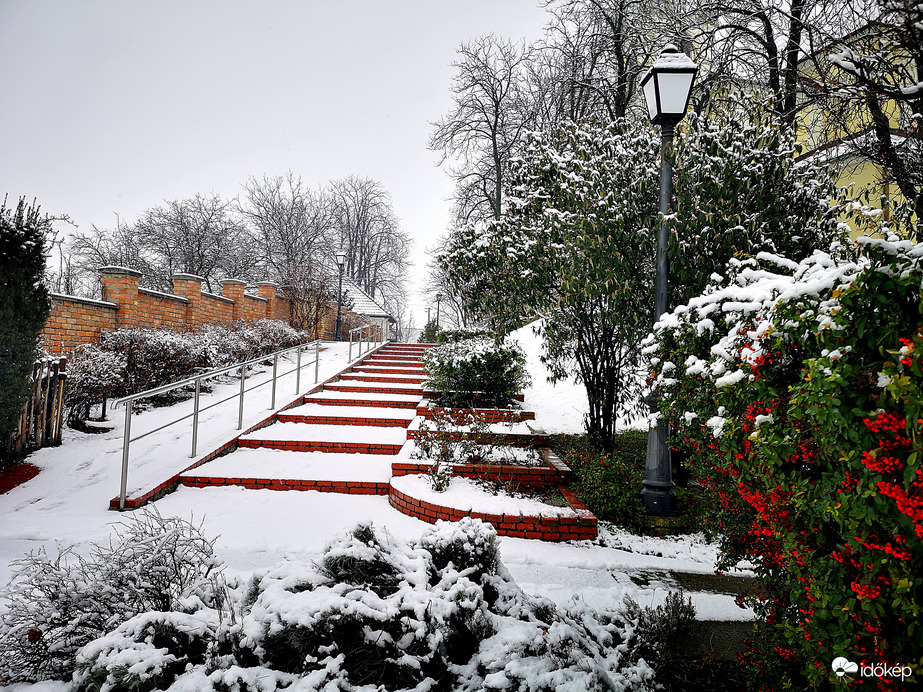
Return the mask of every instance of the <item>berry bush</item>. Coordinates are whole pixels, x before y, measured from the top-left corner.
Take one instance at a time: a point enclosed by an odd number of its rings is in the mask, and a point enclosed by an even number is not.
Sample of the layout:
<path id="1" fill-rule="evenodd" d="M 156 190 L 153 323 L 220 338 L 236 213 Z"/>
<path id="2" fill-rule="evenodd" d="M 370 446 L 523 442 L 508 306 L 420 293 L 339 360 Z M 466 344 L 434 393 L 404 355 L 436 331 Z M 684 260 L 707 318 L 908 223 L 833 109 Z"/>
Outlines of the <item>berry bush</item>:
<path id="1" fill-rule="evenodd" d="M 673 443 L 689 452 L 693 471 L 714 496 L 711 528 L 721 537 L 723 570 L 747 560 L 761 577 L 760 588 L 745 599 L 759 615 L 757 642 L 741 658 L 760 673 L 751 677 L 754 687 L 766 689 L 803 688 L 838 680 L 843 687 L 863 683 L 859 676 L 839 679 L 829 663 L 839 657 L 863 664 L 923 666 L 923 632 L 919 627 L 923 596 L 923 352 L 923 247 L 904 241 L 861 238 L 857 257 L 817 254 L 799 263 L 765 253 L 730 266 L 728 278 L 718 277 L 706 291 L 661 320 L 647 346 L 653 386 L 660 392 L 662 412 L 681 433 Z M 898 689 L 915 681 L 881 678 L 880 686 Z"/>

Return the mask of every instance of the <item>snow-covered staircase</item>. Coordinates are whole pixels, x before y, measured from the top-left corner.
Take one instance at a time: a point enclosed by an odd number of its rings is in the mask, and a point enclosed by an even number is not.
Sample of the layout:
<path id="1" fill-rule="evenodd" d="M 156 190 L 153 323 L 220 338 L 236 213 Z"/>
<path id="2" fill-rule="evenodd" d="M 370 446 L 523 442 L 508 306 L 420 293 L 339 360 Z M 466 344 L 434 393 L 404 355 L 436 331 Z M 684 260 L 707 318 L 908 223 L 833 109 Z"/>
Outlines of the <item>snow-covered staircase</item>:
<path id="1" fill-rule="evenodd" d="M 279 412 L 273 424 L 241 436 L 235 452 L 212 460 L 180 475 L 179 484 L 194 487 L 237 485 L 257 489 L 313 490 L 358 494 L 388 494 L 393 460 L 408 438 L 407 429 L 416 414 L 416 408 L 423 396 L 422 384 L 427 374 L 420 358 L 427 345 L 395 344 L 384 346 L 320 391 L 306 396 L 302 405 Z"/>

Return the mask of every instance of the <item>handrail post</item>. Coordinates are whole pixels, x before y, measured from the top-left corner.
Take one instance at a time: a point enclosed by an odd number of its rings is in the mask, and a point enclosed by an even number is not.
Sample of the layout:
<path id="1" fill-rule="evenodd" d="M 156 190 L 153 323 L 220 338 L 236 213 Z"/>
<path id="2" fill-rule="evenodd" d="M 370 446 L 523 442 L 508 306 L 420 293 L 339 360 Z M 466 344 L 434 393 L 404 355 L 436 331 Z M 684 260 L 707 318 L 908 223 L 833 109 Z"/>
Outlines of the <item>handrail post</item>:
<path id="1" fill-rule="evenodd" d="M 278 355 L 276 352 L 273 357 L 272 391 L 271 400 L 271 404 L 270 408 L 273 409 L 275 408 L 276 395 L 277 377 Z"/>
<path id="2" fill-rule="evenodd" d="M 133 406 L 133 402 L 128 402 L 126 408 L 123 442 L 122 464 L 119 503 L 119 509 L 124 511 L 126 502 L 128 467 L 130 440 L 131 415 Z"/>
<path id="3" fill-rule="evenodd" d="M 301 360 L 302 350 L 303 345 L 300 343 L 297 351 L 296 366 L 296 396 L 300 391 Z"/>
<path id="4" fill-rule="evenodd" d="M 316 339 L 315 344 L 315 384 L 317 384 L 319 377 L 319 345 L 320 341 Z"/>
<path id="5" fill-rule="evenodd" d="M 196 454 L 197 444 L 198 419 L 200 403 L 200 388 L 201 380 L 197 378 L 195 385 L 194 405 L 192 431 L 192 441 L 190 458 L 194 458 Z"/>
<path id="6" fill-rule="evenodd" d="M 240 371 L 240 394 L 238 423 L 237 430 L 243 429 L 242 428 L 244 409 L 245 376 L 245 365 L 241 365 Z"/>
<path id="7" fill-rule="evenodd" d="M 353 334 L 352 330 L 350 330 L 349 337 L 349 350 L 348 361 L 350 361 L 351 363 L 352 357 L 353 335 Z"/>

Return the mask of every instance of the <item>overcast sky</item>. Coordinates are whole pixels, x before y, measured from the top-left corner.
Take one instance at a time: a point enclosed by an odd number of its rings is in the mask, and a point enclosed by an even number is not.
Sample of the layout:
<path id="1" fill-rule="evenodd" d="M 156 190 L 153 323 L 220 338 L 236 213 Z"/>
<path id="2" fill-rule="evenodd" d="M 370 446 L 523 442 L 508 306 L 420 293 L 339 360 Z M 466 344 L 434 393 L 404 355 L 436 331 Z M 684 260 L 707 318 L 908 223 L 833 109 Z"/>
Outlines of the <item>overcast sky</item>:
<path id="1" fill-rule="evenodd" d="M 116 215 L 133 222 L 143 210 L 167 200 L 212 193 L 233 199 L 249 177 L 296 172 L 311 188 L 351 174 L 375 178 L 389 190 L 405 231 L 415 240 L 413 290 L 425 274 L 426 248 L 433 245 L 447 224 L 452 183 L 426 144 L 434 121 L 451 107 L 452 62 L 459 44 L 485 33 L 536 40 L 548 16 L 535 0 L 0 0 L 0 196 L 36 198 L 48 214 L 68 214 L 80 229 L 115 226 Z M 425 321 L 425 304 L 416 298 L 411 305 L 417 327 Z"/>

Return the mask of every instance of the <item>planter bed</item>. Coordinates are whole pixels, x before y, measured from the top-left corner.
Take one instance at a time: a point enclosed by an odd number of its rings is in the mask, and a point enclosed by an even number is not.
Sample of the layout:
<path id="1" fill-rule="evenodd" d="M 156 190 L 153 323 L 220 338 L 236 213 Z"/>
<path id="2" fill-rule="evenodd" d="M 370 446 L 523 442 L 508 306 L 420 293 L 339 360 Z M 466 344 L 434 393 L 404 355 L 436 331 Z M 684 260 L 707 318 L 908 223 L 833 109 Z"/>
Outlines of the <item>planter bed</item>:
<path id="1" fill-rule="evenodd" d="M 520 487 L 543 487 L 556 486 L 569 483 L 572 478 L 572 470 L 555 454 L 548 448 L 542 450 L 543 460 L 542 465 L 489 464 L 483 463 L 457 464 L 453 465 L 453 475 L 472 479 L 493 480 L 510 483 Z M 428 473 L 432 465 L 432 461 L 425 459 L 413 459 L 409 457 L 415 446 L 411 441 L 402 451 L 398 461 L 392 462 L 392 475 L 397 476 Z"/>
<path id="2" fill-rule="evenodd" d="M 417 415 L 432 421 L 437 413 L 450 412 L 461 414 L 476 414 L 482 416 L 488 423 L 500 423 L 519 422 L 535 419 L 535 412 L 514 408 L 450 408 L 437 405 L 428 398 L 424 398 L 417 406 Z"/>
<path id="3" fill-rule="evenodd" d="M 490 422 L 488 431 L 482 434 L 492 437 L 496 444 L 517 447 L 529 447 L 544 448 L 550 446 L 550 436 L 542 432 L 537 432 L 525 422 L 502 422 Z M 453 440 L 470 439 L 478 434 L 472 433 L 469 426 L 460 425 L 451 434 Z M 416 417 L 407 428 L 407 439 L 417 439 L 419 430 L 423 421 L 423 417 Z"/>
<path id="4" fill-rule="evenodd" d="M 388 501 L 398 511 L 430 523 L 440 520 L 458 521 L 467 515 L 491 523 L 500 535 L 548 540 L 571 540 L 594 539 L 597 534 L 597 520 L 568 489 L 562 488 L 561 493 L 569 503 L 569 507 L 558 507 L 533 500 L 491 494 L 468 479 L 456 479 L 447 491 L 438 493 L 432 489 L 427 478 L 419 476 L 392 478 Z"/>

